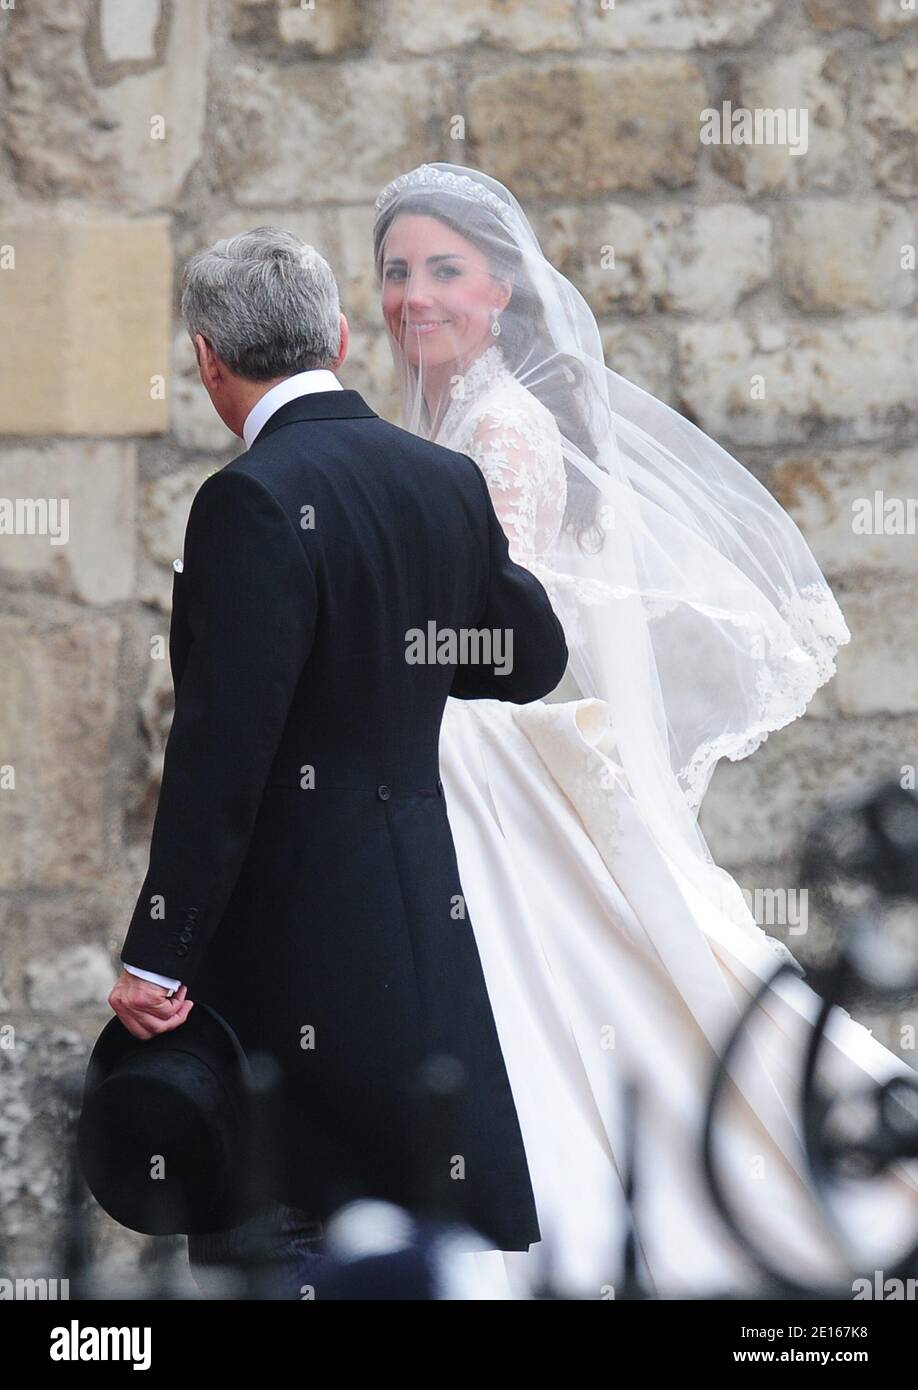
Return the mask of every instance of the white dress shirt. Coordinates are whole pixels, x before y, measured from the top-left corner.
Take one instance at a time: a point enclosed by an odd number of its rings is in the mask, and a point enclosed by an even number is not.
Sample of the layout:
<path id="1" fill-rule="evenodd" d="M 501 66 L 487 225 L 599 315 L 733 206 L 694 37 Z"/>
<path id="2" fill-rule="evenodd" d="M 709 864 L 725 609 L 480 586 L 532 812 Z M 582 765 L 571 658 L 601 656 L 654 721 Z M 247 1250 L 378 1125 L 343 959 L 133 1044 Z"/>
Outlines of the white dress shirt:
<path id="1" fill-rule="evenodd" d="M 247 449 L 251 448 L 265 424 L 281 407 L 291 401 L 311 392 L 344 389 L 331 369 L 321 368 L 308 370 L 284 379 L 268 390 L 255 404 L 245 419 L 243 426 L 243 438 Z M 180 988 L 182 982 L 123 962 L 124 970 L 173 991 Z"/>
<path id="2" fill-rule="evenodd" d="M 339 380 L 331 370 L 322 368 L 310 370 L 296 374 L 279 382 L 262 396 L 249 413 L 243 425 L 243 436 L 247 449 L 251 447 L 264 425 L 284 404 L 310 392 L 343 389 Z"/>

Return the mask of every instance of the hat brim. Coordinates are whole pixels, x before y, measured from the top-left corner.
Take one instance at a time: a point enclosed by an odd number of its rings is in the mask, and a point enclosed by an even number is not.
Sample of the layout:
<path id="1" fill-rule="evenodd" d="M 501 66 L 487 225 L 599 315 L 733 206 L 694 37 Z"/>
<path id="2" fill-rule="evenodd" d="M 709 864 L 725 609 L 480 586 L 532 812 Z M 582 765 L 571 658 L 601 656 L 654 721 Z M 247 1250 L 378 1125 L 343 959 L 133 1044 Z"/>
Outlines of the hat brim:
<path id="1" fill-rule="evenodd" d="M 203 1001 L 196 1001 L 185 1022 L 178 1027 L 145 1040 L 133 1036 L 116 1015 L 104 1026 L 91 1051 L 84 1082 L 83 1099 L 111 1073 L 116 1066 L 136 1051 L 144 1050 L 144 1055 L 149 1055 L 157 1050 L 186 1051 L 200 1057 L 216 1071 L 224 1070 L 229 1078 L 251 1082 L 251 1073 L 247 1057 L 233 1029 L 219 1013 Z"/>

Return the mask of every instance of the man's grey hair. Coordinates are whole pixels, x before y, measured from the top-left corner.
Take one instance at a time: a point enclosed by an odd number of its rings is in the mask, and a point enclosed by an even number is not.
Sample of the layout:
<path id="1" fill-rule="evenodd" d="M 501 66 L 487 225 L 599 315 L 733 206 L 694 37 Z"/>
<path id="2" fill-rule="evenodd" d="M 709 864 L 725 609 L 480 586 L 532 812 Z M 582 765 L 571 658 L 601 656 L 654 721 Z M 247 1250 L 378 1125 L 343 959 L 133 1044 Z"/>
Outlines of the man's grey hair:
<path id="1" fill-rule="evenodd" d="M 264 226 L 220 241 L 194 256 L 187 264 L 184 275 L 181 309 L 190 337 L 201 334 L 221 360 L 237 375 L 259 382 L 333 364 L 340 351 L 340 310 L 338 288 L 330 266 L 314 248 L 284 229 Z"/>

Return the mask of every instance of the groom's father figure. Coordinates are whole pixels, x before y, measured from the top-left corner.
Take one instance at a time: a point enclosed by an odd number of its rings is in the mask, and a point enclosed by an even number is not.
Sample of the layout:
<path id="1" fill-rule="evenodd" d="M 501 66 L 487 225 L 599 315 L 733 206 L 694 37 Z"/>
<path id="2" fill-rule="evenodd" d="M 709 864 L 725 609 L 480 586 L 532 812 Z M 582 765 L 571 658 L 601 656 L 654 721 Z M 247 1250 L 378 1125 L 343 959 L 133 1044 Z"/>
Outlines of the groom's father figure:
<path id="1" fill-rule="evenodd" d="M 263 227 L 197 254 L 186 270 L 181 310 L 196 347 L 201 378 L 221 419 L 245 441 L 246 452 L 208 478 L 194 497 L 175 581 L 169 651 L 176 695 L 147 872 L 120 956 L 126 967 L 109 1000 L 124 1023 L 140 1039 L 182 1025 L 193 999 L 208 1002 L 231 1024 L 246 1051 L 276 1058 L 282 1095 L 278 1200 L 319 1218 L 360 1193 L 411 1205 L 420 1164 L 434 1183 L 452 1180 L 466 1218 L 498 1249 L 523 1251 L 540 1236 L 523 1144 L 470 920 L 465 912 L 438 766 L 438 734 L 447 696 L 534 701 L 558 685 L 568 657 L 562 630 L 537 579 L 514 563 L 476 463 L 386 423 L 334 374 L 348 347 L 334 276 L 321 256 L 290 233 Z M 451 1123 L 418 1147 L 413 1090 L 426 1064 L 440 1058 L 464 1081 Z M 512 633 L 512 668 L 456 663 L 462 635 L 474 631 Z M 430 632 L 454 636 L 418 661 L 416 630 Z"/>

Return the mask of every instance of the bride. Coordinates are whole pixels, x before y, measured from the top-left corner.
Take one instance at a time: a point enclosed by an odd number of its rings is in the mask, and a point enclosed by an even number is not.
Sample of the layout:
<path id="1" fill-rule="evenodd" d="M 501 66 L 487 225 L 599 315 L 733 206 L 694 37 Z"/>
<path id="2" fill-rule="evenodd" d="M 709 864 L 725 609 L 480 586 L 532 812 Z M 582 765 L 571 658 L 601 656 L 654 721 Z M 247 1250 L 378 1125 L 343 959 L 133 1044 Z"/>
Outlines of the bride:
<path id="1" fill-rule="evenodd" d="M 549 1266 L 569 1291 L 602 1298 L 621 1275 L 620 1256 L 630 1219 L 623 1193 L 629 1160 L 628 1083 L 637 1088 L 634 1226 L 639 1278 L 652 1294 L 683 1296 L 757 1288 L 755 1267 L 714 1216 L 701 1173 L 700 1136 L 712 1066 L 744 1004 L 783 957 L 795 964 L 760 1007 L 716 1137 L 719 1162 L 748 1230 L 795 1280 L 851 1278 L 847 1255 L 808 1182 L 796 1097 L 802 1041 L 819 1002 L 785 947 L 757 926 L 735 881 L 712 861 L 696 815 L 717 760 L 742 758 L 803 712 L 814 692 L 834 674 L 836 649 L 851 638 L 842 615 L 800 532 L 767 491 L 718 445 L 678 414 L 605 366 L 597 323 L 581 295 L 545 258 L 519 204 L 500 183 L 475 170 L 437 162 L 394 179 L 375 202 L 374 250 L 383 314 L 399 378 L 404 427 L 473 458 L 483 473 L 515 559 L 541 579 L 565 628 L 571 658 L 564 681 L 549 699 L 520 707 L 497 701 L 448 701 L 440 736 L 441 773 L 468 913 L 474 928 L 523 1133 L 543 1239 L 528 1252 L 484 1252 L 466 1257 L 512 1296 L 523 1294 Z M 848 1193 L 843 1217 L 865 1260 L 889 1255 L 918 1221 L 918 1170 L 905 1165 Z M 843 1010 L 834 1010 L 824 1077 L 842 1089 L 913 1072 Z"/>

